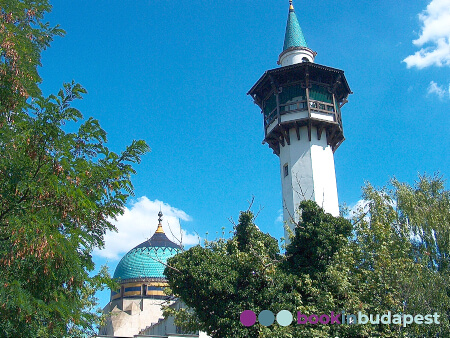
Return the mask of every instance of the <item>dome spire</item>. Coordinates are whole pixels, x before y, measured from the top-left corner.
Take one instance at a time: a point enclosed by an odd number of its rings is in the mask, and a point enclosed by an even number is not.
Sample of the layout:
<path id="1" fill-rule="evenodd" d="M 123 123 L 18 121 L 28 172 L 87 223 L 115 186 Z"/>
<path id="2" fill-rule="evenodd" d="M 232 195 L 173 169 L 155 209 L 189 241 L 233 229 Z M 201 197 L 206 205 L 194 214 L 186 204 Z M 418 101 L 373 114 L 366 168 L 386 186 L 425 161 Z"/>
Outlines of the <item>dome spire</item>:
<path id="1" fill-rule="evenodd" d="M 155 233 L 164 233 L 164 231 L 162 227 L 162 218 L 163 214 L 161 210 L 160 210 L 158 214 L 158 223 L 159 221 L 157 229 Z"/>

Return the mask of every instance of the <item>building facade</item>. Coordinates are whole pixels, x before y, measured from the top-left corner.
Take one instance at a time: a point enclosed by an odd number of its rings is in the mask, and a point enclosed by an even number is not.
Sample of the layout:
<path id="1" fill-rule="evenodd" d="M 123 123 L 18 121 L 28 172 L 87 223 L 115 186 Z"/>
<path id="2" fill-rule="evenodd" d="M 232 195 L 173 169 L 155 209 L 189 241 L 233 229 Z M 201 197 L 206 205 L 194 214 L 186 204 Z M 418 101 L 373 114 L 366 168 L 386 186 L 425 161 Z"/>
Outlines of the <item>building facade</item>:
<path id="1" fill-rule="evenodd" d="M 181 246 L 169 240 L 165 234 L 162 225 L 162 214 L 160 211 L 157 229 L 151 238 L 143 242 L 129 251 L 120 261 L 115 270 L 113 277 L 119 281 L 120 289 L 111 291 L 110 302 L 104 307 L 103 311 L 107 316 L 106 325 L 100 329 L 98 337 L 208 337 L 198 332 L 191 334 L 185 332 L 175 325 L 173 318 L 164 319 L 162 310 L 162 306 L 184 307 L 183 303 L 165 294 L 164 290 L 168 285 L 164 272 L 168 258 L 172 257 L 181 251 Z"/>

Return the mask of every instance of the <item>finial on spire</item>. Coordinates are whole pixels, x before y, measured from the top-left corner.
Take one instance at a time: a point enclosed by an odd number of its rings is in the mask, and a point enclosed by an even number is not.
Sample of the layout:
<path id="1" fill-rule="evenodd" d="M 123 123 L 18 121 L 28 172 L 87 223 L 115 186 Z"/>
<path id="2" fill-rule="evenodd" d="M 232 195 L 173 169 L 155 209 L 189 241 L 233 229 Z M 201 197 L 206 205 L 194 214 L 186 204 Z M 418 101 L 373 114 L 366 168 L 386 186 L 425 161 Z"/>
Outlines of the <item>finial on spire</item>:
<path id="1" fill-rule="evenodd" d="M 161 210 L 160 210 L 158 214 L 158 221 L 159 223 L 157 229 L 155 233 L 164 233 L 162 226 L 162 218 L 163 214 Z"/>
<path id="2" fill-rule="evenodd" d="M 289 6 L 290 4 L 289 8 L 289 11 L 294 11 L 293 2 L 292 0 L 289 0 Z"/>

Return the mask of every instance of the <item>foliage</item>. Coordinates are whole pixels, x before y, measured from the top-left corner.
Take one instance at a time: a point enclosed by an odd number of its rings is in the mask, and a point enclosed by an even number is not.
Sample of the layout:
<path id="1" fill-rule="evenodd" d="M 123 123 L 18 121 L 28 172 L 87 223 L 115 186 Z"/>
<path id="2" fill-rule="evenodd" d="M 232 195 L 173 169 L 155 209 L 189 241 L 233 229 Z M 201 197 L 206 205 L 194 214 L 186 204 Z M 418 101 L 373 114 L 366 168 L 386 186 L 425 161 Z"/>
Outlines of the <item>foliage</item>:
<path id="1" fill-rule="evenodd" d="M 450 191 L 445 190 L 443 179 L 436 174 L 434 178 L 426 176 L 420 177 L 414 188 L 408 185 L 395 180 L 392 183 L 395 188 L 394 197 L 398 205 L 398 215 L 400 224 L 408 231 L 413 233 L 417 252 L 416 257 L 423 260 L 432 271 L 448 272 L 450 268 Z"/>
<path id="2" fill-rule="evenodd" d="M 58 26 L 52 27 L 47 23 L 42 21 L 45 14 L 51 10 L 51 6 L 47 0 L 2 0 L 0 10 L 0 112 L 3 114 L 12 112 L 18 107 L 23 106 L 29 97 L 37 97 L 41 94 L 38 84 L 41 80 L 36 68 L 40 65 L 41 51 L 47 48 L 55 35 L 63 36 L 64 32 Z"/>
<path id="3" fill-rule="evenodd" d="M 418 314 L 433 314 L 437 312 L 440 316 L 440 325 L 420 325 L 412 324 L 405 328 L 393 325 L 382 325 L 367 327 L 367 332 L 372 334 L 376 331 L 380 336 L 397 337 L 414 335 L 431 337 L 450 335 L 448 312 L 450 304 L 449 294 L 448 245 L 450 205 L 449 192 L 444 190 L 444 181 L 438 177 L 422 176 L 414 187 L 392 179 L 392 189 L 384 188 L 377 190 L 367 183 L 363 196 L 366 203 L 365 208 L 360 208 L 354 217 L 354 225 L 355 237 L 349 248 L 349 253 L 352 257 L 352 283 L 362 302 L 362 307 L 366 313 L 385 313 L 389 310 L 393 313 Z"/>
<path id="4" fill-rule="evenodd" d="M 330 245 L 323 251 L 331 259 L 347 242 L 346 237 L 350 235 L 351 227 L 350 222 L 342 218 L 335 218 L 323 212 L 315 202 L 307 201 L 301 204 L 302 220 L 290 245 L 286 256 L 280 255 L 277 241 L 270 236 L 261 232 L 254 223 L 251 211 L 241 212 L 233 237 L 227 240 L 221 239 L 207 243 L 205 247 L 196 246 L 170 259 L 165 272 L 173 292 L 182 299 L 191 310 L 179 312 L 169 308 L 165 315 L 175 315 L 177 323 L 191 331 L 202 330 L 214 337 L 294 337 L 301 336 L 328 337 L 331 332 L 330 327 L 325 325 L 293 325 L 285 328 L 276 323 L 268 327 L 257 325 L 245 327 L 239 323 L 239 314 L 245 310 L 251 310 L 258 314 L 263 310 L 269 310 L 276 314 L 282 310 L 288 310 L 295 314 L 297 310 L 303 313 L 329 313 L 339 307 L 343 300 L 348 300 L 344 294 L 346 277 L 338 271 L 332 271 L 320 264 L 314 274 L 303 270 L 303 266 L 295 263 L 301 253 L 313 251 L 319 240 Z M 326 222 L 330 230 L 323 232 L 318 241 L 308 240 L 317 234 L 317 227 Z M 336 281 L 338 275 L 341 279 Z"/>
<path id="5" fill-rule="evenodd" d="M 40 80 L 37 71 L 41 51 L 48 46 L 53 36 L 62 34 L 61 30 L 40 21 L 51 8 L 47 1 L 7 1 L 1 4 L 0 97 L 0 313 L 0 337 L 78 337 L 84 334 L 92 334 L 100 319 L 99 314 L 95 312 L 95 291 L 106 285 L 112 286 L 110 277 L 105 268 L 92 277 L 94 266 L 91 253 L 94 248 L 104 246 L 103 238 L 106 231 L 115 229 L 111 220 L 122 213 L 127 197 L 134 191 L 130 178 L 135 172 L 132 165 L 139 162 L 142 155 L 149 150 L 144 141 L 134 141 L 120 155 L 106 148 L 106 134 L 97 120 L 90 118 L 84 121 L 81 113 L 70 105 L 87 91 L 75 82 L 65 84 L 56 96 L 42 97 L 37 84 Z M 68 133 L 63 128 L 68 121 L 79 126 L 76 132 Z"/>
<path id="6" fill-rule="evenodd" d="M 303 201 L 300 206 L 301 216 L 285 255 L 279 254 L 276 240 L 260 232 L 253 222 L 251 211 L 242 212 L 233 236 L 227 240 L 221 239 L 207 243 L 204 247 L 196 246 L 170 259 L 165 272 L 172 290 L 191 309 L 180 311 L 168 308 L 165 314 L 175 316 L 177 324 L 192 331 L 202 330 L 214 337 L 416 337 L 450 336 L 448 313 L 450 303 L 448 257 L 450 198 L 441 178 L 422 176 L 414 187 L 392 180 L 392 188 L 375 189 L 368 183 L 363 191 L 364 206 L 354 212 L 351 221 L 327 214 L 312 201 Z M 411 324 L 406 327 L 397 324 L 331 325 L 299 325 L 295 323 L 284 328 L 275 323 L 268 327 L 257 324 L 248 328 L 239 323 L 239 315 L 244 310 L 252 310 L 257 314 L 264 309 L 276 313 L 285 309 L 295 314 L 299 311 L 304 314 L 326 314 L 343 311 L 347 314 L 398 314 L 424 315 L 438 313 L 440 317 L 440 324 L 424 325 Z"/>
<path id="7" fill-rule="evenodd" d="M 301 215 L 301 220 L 295 229 L 295 235 L 292 239 L 291 244 L 287 246 L 286 250 L 287 262 L 290 270 L 298 274 L 308 274 L 312 276 L 325 272 L 336 252 L 347 243 L 347 238 L 351 235 L 352 226 L 350 222 L 342 217 L 337 218 L 318 210 L 316 204 L 311 201 L 305 201 L 300 205 Z"/>
<path id="8" fill-rule="evenodd" d="M 273 265 L 278 257 L 278 248 L 276 240 L 269 236 L 261 233 L 253 223 L 253 216 L 251 211 L 241 213 L 235 236 L 229 241 L 221 239 L 217 241 L 206 243 L 206 247 L 196 246 L 168 260 L 168 265 L 176 269 L 166 268 L 165 272 L 173 292 L 181 297 L 190 308 L 194 309 L 194 319 L 185 312 L 185 317 L 177 320 L 184 319 L 189 325 L 182 325 L 193 331 L 199 329 L 217 337 L 235 337 L 254 336 L 257 331 L 256 327 L 252 328 L 239 327 L 237 314 L 256 305 L 262 308 L 269 305 L 275 294 L 268 298 L 265 290 L 268 285 L 274 285 L 276 276 L 273 269 Z M 259 295 L 255 290 L 261 291 Z M 197 323 L 202 323 L 197 327 Z"/>

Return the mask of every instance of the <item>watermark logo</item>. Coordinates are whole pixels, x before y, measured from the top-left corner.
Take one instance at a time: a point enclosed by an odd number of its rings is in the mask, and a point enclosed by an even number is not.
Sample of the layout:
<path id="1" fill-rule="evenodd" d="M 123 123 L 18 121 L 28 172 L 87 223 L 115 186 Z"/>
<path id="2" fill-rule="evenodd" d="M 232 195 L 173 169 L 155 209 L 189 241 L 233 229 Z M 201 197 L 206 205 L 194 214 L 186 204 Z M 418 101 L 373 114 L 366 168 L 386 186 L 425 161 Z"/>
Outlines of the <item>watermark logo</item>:
<path id="1" fill-rule="evenodd" d="M 366 324 L 383 324 L 387 325 L 392 324 L 401 325 L 404 327 L 411 324 L 440 324 L 439 318 L 441 316 L 437 313 L 424 315 L 419 314 L 415 315 L 405 314 L 392 314 L 390 310 L 384 314 L 363 314 L 361 311 L 356 314 L 346 314 L 344 311 L 340 313 L 331 311 L 329 314 L 311 314 L 309 315 L 303 314 L 299 311 L 297 314 L 297 324 L 303 325 L 310 324 L 337 325 L 344 324 L 353 325 L 357 324 L 361 325 Z M 258 316 L 258 321 L 261 326 L 269 326 L 273 324 L 275 320 L 281 326 L 287 326 L 291 325 L 293 321 L 293 314 L 287 310 L 283 310 L 277 313 L 276 318 L 273 312 L 266 310 L 262 310 Z M 256 314 L 250 310 L 245 310 L 240 315 L 241 324 L 247 327 L 253 326 L 256 322 Z"/>
<path id="2" fill-rule="evenodd" d="M 292 313 L 286 310 L 282 310 L 276 315 L 276 319 L 277 323 L 281 326 L 290 326 L 293 320 L 293 316 Z M 244 310 L 240 315 L 240 320 L 242 324 L 247 327 L 252 326 L 256 323 L 256 315 L 253 311 L 249 310 Z M 275 320 L 275 316 L 272 312 L 268 310 L 263 310 L 258 316 L 258 321 L 261 325 L 265 326 L 269 326 L 273 324 Z"/>

